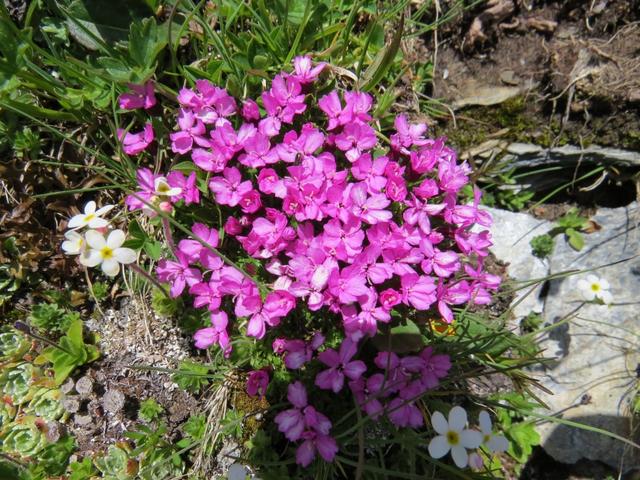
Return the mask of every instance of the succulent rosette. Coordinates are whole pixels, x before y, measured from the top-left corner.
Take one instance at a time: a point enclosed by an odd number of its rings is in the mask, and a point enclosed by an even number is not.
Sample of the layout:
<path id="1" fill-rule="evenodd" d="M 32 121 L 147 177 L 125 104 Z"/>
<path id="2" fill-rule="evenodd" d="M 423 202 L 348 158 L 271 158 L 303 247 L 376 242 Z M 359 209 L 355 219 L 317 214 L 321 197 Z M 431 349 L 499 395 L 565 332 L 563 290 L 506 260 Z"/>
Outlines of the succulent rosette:
<path id="1" fill-rule="evenodd" d="M 43 387 L 35 391 L 32 398 L 27 407 L 29 412 L 47 420 L 51 421 L 60 419 L 65 412 L 64 408 L 61 401 L 62 397 L 62 392 L 58 389 L 51 389 Z"/>
<path id="2" fill-rule="evenodd" d="M 40 376 L 39 370 L 30 363 L 24 362 L 6 367 L 0 378 L 0 388 L 5 396 L 9 397 L 14 405 L 19 405 L 25 403 L 30 400 L 32 392 L 32 387 L 35 379 Z"/>
<path id="3" fill-rule="evenodd" d="M 0 329 L 0 363 L 15 361 L 20 360 L 23 355 L 29 350 L 31 342 L 23 335 L 18 331 L 14 329 Z"/>
<path id="4" fill-rule="evenodd" d="M 94 463 L 97 469 L 103 474 L 101 478 L 116 480 L 124 480 L 136 478 L 138 471 L 138 462 L 131 457 L 131 448 L 124 442 L 120 442 L 109 446 L 105 455 L 96 458 Z"/>
<path id="5" fill-rule="evenodd" d="M 47 428 L 44 420 L 34 416 L 29 415 L 20 417 L 13 422 L 4 427 L 2 433 L 2 446 L 4 451 L 16 454 L 22 457 L 32 457 L 39 453 L 47 444 L 46 433 Z"/>
<path id="6" fill-rule="evenodd" d="M 0 431 L 7 425 L 13 421 L 15 417 L 16 413 L 16 408 L 8 397 L 4 399 L 0 399 Z"/>

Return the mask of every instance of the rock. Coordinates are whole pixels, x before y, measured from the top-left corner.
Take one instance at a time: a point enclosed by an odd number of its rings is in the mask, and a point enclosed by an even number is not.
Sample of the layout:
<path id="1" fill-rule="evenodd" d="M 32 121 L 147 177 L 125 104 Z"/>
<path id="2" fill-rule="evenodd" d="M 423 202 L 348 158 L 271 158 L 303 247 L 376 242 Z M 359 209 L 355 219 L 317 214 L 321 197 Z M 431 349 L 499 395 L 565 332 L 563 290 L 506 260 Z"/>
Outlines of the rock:
<path id="1" fill-rule="evenodd" d="M 87 376 L 84 376 L 76 381 L 75 388 L 76 392 L 82 396 L 87 396 L 91 394 L 93 390 L 93 382 L 91 378 Z"/>
<path id="2" fill-rule="evenodd" d="M 67 396 L 63 399 L 62 404 L 65 410 L 69 413 L 75 413 L 79 411 L 80 407 L 80 403 L 77 397 L 75 396 Z"/>
<path id="3" fill-rule="evenodd" d="M 547 415 L 558 415 L 567 420 L 584 423 L 630 439 L 631 420 L 629 410 L 636 383 L 635 369 L 640 359 L 638 352 L 638 294 L 640 290 L 639 259 L 621 261 L 638 255 L 640 242 L 640 208 L 636 202 L 630 206 L 614 209 L 600 209 L 592 219 L 603 227 L 600 231 L 584 236 L 586 246 L 578 253 L 561 239 L 557 239 L 555 249 L 550 259 L 551 274 L 575 269 L 585 273 L 560 278 L 551 282 L 544 309 L 545 324 L 557 323 L 571 315 L 581 304 L 582 299 L 576 283 L 590 273 L 609 281 L 614 304 L 610 306 L 587 304 L 579 308 L 571 320 L 552 330 L 542 340 L 540 346 L 553 360 L 539 376 L 540 383 L 554 394 L 538 393 L 551 410 L 542 412 Z M 583 458 L 600 461 L 624 471 L 640 467 L 640 452 L 622 442 L 600 434 L 547 421 L 539 426 L 543 446 L 549 455 L 564 463 L 574 463 Z M 594 272 L 584 271 L 603 266 L 607 266 Z"/>
<path id="4" fill-rule="evenodd" d="M 79 426 L 87 426 L 93 423 L 93 417 L 90 415 L 86 415 L 76 414 L 74 417 L 74 423 Z"/>
<path id="5" fill-rule="evenodd" d="M 120 391 L 115 389 L 111 389 L 106 391 L 102 399 L 102 402 L 104 410 L 114 414 L 119 412 L 123 409 L 125 402 L 125 395 Z"/>
<path id="6" fill-rule="evenodd" d="M 510 277 L 517 281 L 525 281 L 547 277 L 549 270 L 548 262 L 532 255 L 530 241 L 533 237 L 546 233 L 552 226 L 551 222 L 535 219 L 531 215 L 490 208 L 486 208 L 492 216 L 494 222 L 491 228 L 493 245 L 490 250 L 500 260 L 508 262 L 507 271 Z M 544 304 L 540 296 L 542 285 L 517 291 L 514 303 L 513 314 L 517 321 L 531 312 L 542 313 Z"/>
<path id="7" fill-rule="evenodd" d="M 512 143 L 506 147 L 507 154 L 501 159 L 510 165 L 520 167 L 534 167 L 542 165 L 562 165 L 573 166 L 580 162 L 612 164 L 624 166 L 640 166 L 640 153 L 632 151 L 593 145 L 583 149 L 579 147 L 567 145 L 548 149 L 532 144 L 518 143 Z"/>

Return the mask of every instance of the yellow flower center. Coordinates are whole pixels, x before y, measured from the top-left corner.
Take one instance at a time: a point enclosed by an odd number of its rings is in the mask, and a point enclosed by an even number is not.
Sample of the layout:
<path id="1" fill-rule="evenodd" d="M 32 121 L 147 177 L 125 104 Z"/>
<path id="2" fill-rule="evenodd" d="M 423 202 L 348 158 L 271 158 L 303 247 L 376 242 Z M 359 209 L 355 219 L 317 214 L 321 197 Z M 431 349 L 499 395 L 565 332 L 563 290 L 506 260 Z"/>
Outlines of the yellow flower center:
<path id="1" fill-rule="evenodd" d="M 453 431 L 448 431 L 446 435 L 447 441 L 450 445 L 454 445 L 454 446 L 458 444 L 460 440 L 459 435 L 457 432 Z"/>
<path id="2" fill-rule="evenodd" d="M 96 218 L 96 215 L 92 213 L 93 214 L 90 214 L 86 215 L 84 220 L 88 223 L 89 222 L 93 219 Z"/>
<path id="3" fill-rule="evenodd" d="M 484 444 L 488 443 L 490 439 L 490 435 L 488 434 L 483 436 L 483 442 Z"/>
<path id="4" fill-rule="evenodd" d="M 100 253 L 103 259 L 106 260 L 107 260 L 113 257 L 113 250 L 107 246 L 104 246 L 100 251 Z"/>
<path id="5" fill-rule="evenodd" d="M 601 286 L 597 283 L 592 283 L 591 286 L 592 291 L 597 292 L 599 292 L 601 290 Z"/>

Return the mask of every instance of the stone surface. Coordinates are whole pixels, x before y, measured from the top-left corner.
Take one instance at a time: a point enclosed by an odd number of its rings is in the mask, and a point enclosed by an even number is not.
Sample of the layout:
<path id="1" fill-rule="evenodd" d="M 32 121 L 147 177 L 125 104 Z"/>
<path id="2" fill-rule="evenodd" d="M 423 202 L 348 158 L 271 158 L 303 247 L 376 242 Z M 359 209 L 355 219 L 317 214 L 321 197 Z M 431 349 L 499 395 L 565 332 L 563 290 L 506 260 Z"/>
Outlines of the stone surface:
<path id="1" fill-rule="evenodd" d="M 545 233 L 552 228 L 551 222 L 535 219 L 531 215 L 490 208 L 486 208 L 492 215 L 494 223 L 491 229 L 493 245 L 490 250 L 498 259 L 509 263 L 507 270 L 510 277 L 516 281 L 522 282 L 547 277 L 549 270 L 549 265 L 546 260 L 542 260 L 533 256 L 529 242 L 534 237 Z M 540 297 L 542 284 L 517 291 L 513 304 L 513 315 L 517 321 L 531 312 L 541 313 L 545 304 Z"/>
<path id="2" fill-rule="evenodd" d="M 592 145 L 584 149 L 577 146 L 568 145 L 547 149 L 533 144 L 513 143 L 506 147 L 507 156 L 503 157 L 504 162 L 513 162 L 518 166 L 534 167 L 542 165 L 546 166 L 559 164 L 564 165 L 575 165 L 581 162 L 589 162 L 602 164 L 612 164 L 626 166 L 640 166 L 640 153 L 638 152 Z"/>
<path id="3" fill-rule="evenodd" d="M 541 398 L 551 409 L 541 413 L 558 415 L 567 420 L 588 424 L 629 438 L 632 420 L 629 415 L 629 403 L 632 398 L 637 380 L 635 372 L 640 358 L 638 351 L 640 324 L 638 305 L 640 286 L 640 258 L 631 258 L 640 254 L 640 207 L 635 203 L 627 207 L 612 209 L 600 209 L 592 219 L 602 226 L 602 230 L 585 236 L 585 247 L 579 252 L 572 250 L 566 242 L 558 238 L 550 262 L 551 274 L 574 270 L 584 272 L 551 281 L 544 308 L 544 318 L 547 325 L 560 322 L 570 316 L 570 321 L 562 323 L 541 339 L 545 357 L 553 359 L 539 375 L 540 383 L 554 394 L 539 393 Z M 550 422 L 539 425 L 543 448 L 556 460 L 566 463 L 574 463 L 582 458 L 601 461 L 624 471 L 640 467 L 640 452 L 619 441 L 603 435 Z M 591 272 L 609 282 L 614 299 L 613 306 L 589 304 L 582 305 L 582 298 L 576 283 Z M 584 271 L 599 268 L 594 272 Z"/>

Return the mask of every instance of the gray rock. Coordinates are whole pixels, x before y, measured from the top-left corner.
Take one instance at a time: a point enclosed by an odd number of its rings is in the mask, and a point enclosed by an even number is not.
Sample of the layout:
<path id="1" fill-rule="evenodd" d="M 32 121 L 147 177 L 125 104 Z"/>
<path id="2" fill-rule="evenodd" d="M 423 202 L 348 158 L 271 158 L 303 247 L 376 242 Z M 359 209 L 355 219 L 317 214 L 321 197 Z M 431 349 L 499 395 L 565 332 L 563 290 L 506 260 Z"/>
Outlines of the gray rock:
<path id="1" fill-rule="evenodd" d="M 540 375 L 539 380 L 553 395 L 540 392 L 540 397 L 551 409 L 544 414 L 556 414 L 567 420 L 583 423 L 630 438 L 632 421 L 629 411 L 637 380 L 635 370 L 640 358 L 638 353 L 639 333 L 638 301 L 640 289 L 640 262 L 637 258 L 626 261 L 640 253 L 640 208 L 636 202 L 628 207 L 599 210 L 593 219 L 603 227 L 601 231 L 585 236 L 585 247 L 578 253 L 559 238 L 550 260 L 551 272 L 555 274 L 574 269 L 583 273 L 552 280 L 544 309 L 544 319 L 547 324 L 557 323 L 570 316 L 571 320 L 550 331 L 540 342 L 546 356 L 554 359 Z M 539 426 L 543 447 L 553 458 L 565 463 L 574 463 L 582 458 L 601 461 L 623 471 L 640 467 L 640 452 L 618 440 L 596 433 L 547 421 Z M 576 283 L 591 273 L 610 282 L 614 305 L 610 306 L 587 304 L 581 307 L 582 298 Z M 592 273 L 585 270 L 600 268 Z"/>
<path id="2" fill-rule="evenodd" d="M 627 166 L 640 166 L 640 153 L 631 151 L 594 145 L 584 148 L 568 145 L 547 149 L 533 144 L 513 143 L 506 147 L 507 155 L 502 158 L 504 162 L 514 166 L 521 166 L 533 167 L 543 165 L 552 165 L 563 164 L 572 166 L 580 162 L 586 162 L 612 164 Z"/>
<path id="3" fill-rule="evenodd" d="M 82 396 L 87 396 L 91 394 L 93 390 L 93 381 L 89 376 L 84 376 L 76 381 L 75 388 L 76 392 Z"/>
<path id="4" fill-rule="evenodd" d="M 507 271 L 510 277 L 519 282 L 523 282 L 546 277 L 549 271 L 549 266 L 546 260 L 542 260 L 534 256 L 531 251 L 530 240 L 534 237 L 545 233 L 553 227 L 550 222 L 536 219 L 528 214 L 511 212 L 492 208 L 486 208 L 493 217 L 494 223 L 491 229 L 493 245 L 490 250 L 500 260 L 508 262 Z M 540 296 L 542 285 L 538 284 L 518 291 L 513 302 L 513 314 L 517 321 L 531 312 L 542 313 L 544 304 Z"/>
<path id="5" fill-rule="evenodd" d="M 115 389 L 111 389 L 106 391 L 102 399 L 102 402 L 104 410 L 113 414 L 117 413 L 123 409 L 125 402 L 125 395 L 120 391 Z"/>

